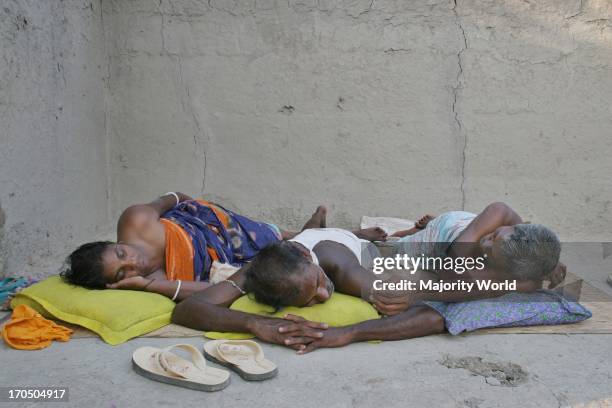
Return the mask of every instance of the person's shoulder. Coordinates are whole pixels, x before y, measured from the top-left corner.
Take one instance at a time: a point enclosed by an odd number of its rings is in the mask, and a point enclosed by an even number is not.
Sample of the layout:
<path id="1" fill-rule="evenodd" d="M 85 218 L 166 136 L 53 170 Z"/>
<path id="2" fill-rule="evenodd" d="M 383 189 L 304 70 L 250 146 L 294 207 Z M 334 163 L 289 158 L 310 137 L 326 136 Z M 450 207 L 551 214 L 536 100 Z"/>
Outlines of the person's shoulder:
<path id="1" fill-rule="evenodd" d="M 328 240 L 324 240 L 317 243 L 313 249 L 319 259 L 320 264 L 335 265 L 340 268 L 352 265 L 355 263 L 359 264 L 359 260 L 356 256 L 354 252 L 345 245 L 339 242 Z"/>
<path id="2" fill-rule="evenodd" d="M 118 221 L 118 230 L 121 231 L 129 230 L 136 231 L 140 230 L 148 225 L 152 222 L 156 222 L 159 217 L 156 211 L 148 205 L 133 205 L 124 210 Z"/>

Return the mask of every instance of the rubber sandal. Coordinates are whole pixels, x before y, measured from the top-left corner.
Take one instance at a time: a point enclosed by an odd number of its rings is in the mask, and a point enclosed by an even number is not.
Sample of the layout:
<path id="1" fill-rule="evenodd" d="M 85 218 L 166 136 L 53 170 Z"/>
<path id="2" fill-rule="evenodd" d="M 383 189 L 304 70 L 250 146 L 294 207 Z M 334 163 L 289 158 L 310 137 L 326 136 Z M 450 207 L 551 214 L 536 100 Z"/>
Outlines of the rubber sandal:
<path id="1" fill-rule="evenodd" d="M 242 379 L 249 381 L 259 381 L 271 378 L 278 374 L 277 366 L 272 362 L 264 357 L 263 351 L 259 344 L 251 340 L 213 340 L 205 343 L 204 348 L 204 357 L 211 361 L 229 368 L 239 374 Z"/>
<path id="2" fill-rule="evenodd" d="M 163 349 L 151 347 L 141 347 L 134 351 L 132 358 L 133 368 L 140 375 L 153 380 L 191 389 L 210 392 L 222 390 L 230 384 L 230 375 L 228 371 L 208 366 L 197 348 L 189 344 L 177 344 Z M 175 347 L 189 352 L 192 361 L 187 360 L 171 352 Z"/>

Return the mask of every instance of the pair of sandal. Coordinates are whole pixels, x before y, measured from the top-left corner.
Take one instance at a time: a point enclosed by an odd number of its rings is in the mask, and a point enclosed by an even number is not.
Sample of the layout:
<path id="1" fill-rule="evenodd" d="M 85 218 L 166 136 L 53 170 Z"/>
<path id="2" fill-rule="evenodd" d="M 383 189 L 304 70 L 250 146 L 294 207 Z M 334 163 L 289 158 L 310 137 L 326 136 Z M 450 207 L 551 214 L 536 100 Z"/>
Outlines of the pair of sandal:
<path id="1" fill-rule="evenodd" d="M 213 340 L 204 344 L 204 356 L 195 346 L 188 344 L 176 344 L 163 349 L 151 347 L 141 347 L 134 352 L 132 358 L 133 367 L 138 374 L 150 379 L 195 390 L 206 391 L 217 391 L 226 388 L 230 383 L 230 373 L 225 370 L 206 365 L 206 360 L 225 366 L 239 374 L 242 379 L 249 381 L 259 381 L 271 378 L 277 375 L 278 369 L 274 363 L 266 359 L 259 344 L 251 340 Z M 173 349 L 180 349 L 185 351 L 190 355 L 191 361 L 171 352 Z"/>

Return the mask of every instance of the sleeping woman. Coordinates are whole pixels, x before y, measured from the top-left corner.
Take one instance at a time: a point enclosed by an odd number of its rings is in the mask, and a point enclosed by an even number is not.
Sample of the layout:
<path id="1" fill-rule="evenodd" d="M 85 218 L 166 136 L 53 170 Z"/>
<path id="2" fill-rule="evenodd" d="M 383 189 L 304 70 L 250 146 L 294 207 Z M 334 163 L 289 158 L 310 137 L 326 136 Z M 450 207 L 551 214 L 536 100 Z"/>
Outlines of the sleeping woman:
<path id="1" fill-rule="evenodd" d="M 66 282 L 92 289 L 117 289 L 144 290 L 164 295 L 178 301 L 210 286 L 210 271 L 214 261 L 241 267 L 250 261 L 261 249 L 273 242 L 294 237 L 298 232 L 285 231 L 273 224 L 255 221 L 213 203 L 202 200 L 195 200 L 185 194 L 170 192 L 147 204 L 129 206 L 120 216 L 117 227 L 117 242 L 105 241 L 92 242 L 82 245 L 68 256 L 66 269 L 61 274 Z M 326 227 L 326 208 L 320 205 L 302 229 Z M 370 240 L 385 240 L 386 234 L 379 227 L 355 231 L 360 238 Z"/>

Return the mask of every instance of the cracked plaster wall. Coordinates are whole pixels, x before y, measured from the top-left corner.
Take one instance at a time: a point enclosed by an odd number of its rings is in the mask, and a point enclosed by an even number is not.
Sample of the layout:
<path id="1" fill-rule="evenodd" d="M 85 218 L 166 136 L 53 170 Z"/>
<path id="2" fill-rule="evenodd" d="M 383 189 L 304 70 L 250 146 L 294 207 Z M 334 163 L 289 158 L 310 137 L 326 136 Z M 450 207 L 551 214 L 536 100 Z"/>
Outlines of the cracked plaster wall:
<path id="1" fill-rule="evenodd" d="M 14 269 L 35 264 L 89 238 L 108 234 L 122 208 L 172 189 L 205 196 L 251 216 L 269 219 L 285 227 L 298 227 L 319 203 L 329 204 L 331 225 L 355 226 L 362 214 L 410 217 L 461 208 L 477 212 L 490 201 L 506 200 L 528 219 L 552 225 L 566 241 L 611 239 L 612 109 L 612 4 L 605 0 L 426 0 L 417 2 L 374 0 L 167 0 L 35 1 L 11 0 L 1 9 L 4 65 L 0 67 L 3 148 L 0 154 L 0 207 L 7 218 L 0 230 L 1 258 Z"/>
<path id="2" fill-rule="evenodd" d="M 566 239 L 610 239 L 612 110 L 609 97 L 612 93 L 612 3 L 605 0 L 575 0 L 403 1 L 365 0 L 119 1 L 107 1 L 112 67 L 110 116 L 112 123 L 114 214 L 130 203 L 145 200 L 171 188 L 206 196 L 251 215 L 269 219 L 285 226 L 297 227 L 319 202 L 331 205 L 331 224 L 354 227 L 362 214 L 410 216 L 462 208 L 477 212 L 490 201 L 506 200 L 528 218 L 553 226 Z"/>
<path id="3" fill-rule="evenodd" d="M 75 244 L 101 236 L 109 227 L 107 141 L 105 129 L 104 82 L 108 70 L 105 53 L 101 8 L 98 1 L 52 0 L 46 1 L 7 0 L 0 2 L 0 39 L 2 46 L 0 71 L 0 275 L 19 273 L 42 275 L 55 272 L 60 261 Z"/>

